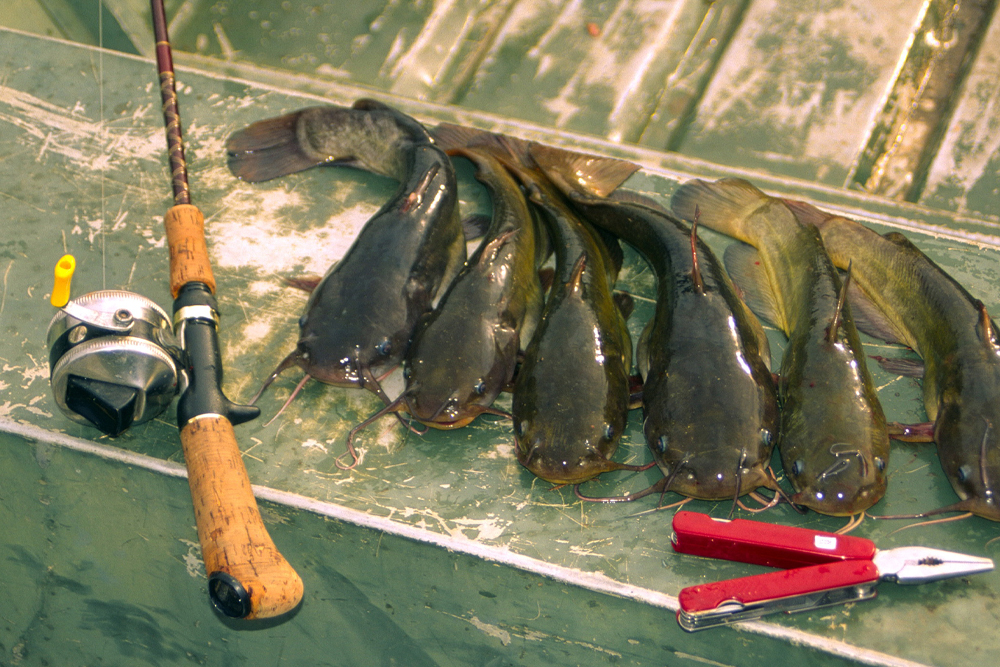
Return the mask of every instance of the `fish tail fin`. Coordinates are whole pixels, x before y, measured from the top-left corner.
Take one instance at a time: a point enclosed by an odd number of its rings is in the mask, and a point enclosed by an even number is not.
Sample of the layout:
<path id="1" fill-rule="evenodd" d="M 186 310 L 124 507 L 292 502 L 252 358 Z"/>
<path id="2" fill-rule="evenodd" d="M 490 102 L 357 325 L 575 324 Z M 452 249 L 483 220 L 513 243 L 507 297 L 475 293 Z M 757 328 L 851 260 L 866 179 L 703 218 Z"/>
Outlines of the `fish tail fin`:
<path id="1" fill-rule="evenodd" d="M 671 205 L 674 214 L 684 220 L 693 220 L 696 208 L 700 211 L 699 221 L 705 226 L 742 240 L 747 240 L 747 235 L 742 232 L 742 221 L 752 211 L 770 200 L 767 195 L 747 181 L 736 178 L 727 178 L 712 182 L 695 179 L 682 184 L 673 195 Z"/>
<path id="2" fill-rule="evenodd" d="M 302 148 L 298 139 L 297 128 L 302 111 L 256 122 L 230 135 L 227 141 L 227 160 L 230 171 L 239 179 L 250 182 L 260 182 L 294 173 L 316 166 L 322 162 L 308 155 Z"/>
<path id="3" fill-rule="evenodd" d="M 566 194 L 573 191 L 593 196 L 606 197 L 640 168 L 637 164 L 622 159 L 586 154 L 532 142 L 528 145 L 528 151 L 537 166 Z"/>
<path id="4" fill-rule="evenodd" d="M 441 123 L 433 129 L 431 133 L 435 143 L 447 153 L 472 146 L 487 141 L 495 134 L 491 132 L 471 127 L 445 123 Z"/>
<path id="5" fill-rule="evenodd" d="M 519 138 L 470 127 L 445 123 L 441 123 L 433 131 L 434 140 L 448 155 L 460 155 L 476 161 L 479 155 L 486 155 L 499 161 L 510 171 L 514 173 L 525 185 L 538 182 L 531 172 L 535 165 L 528 151 L 528 141 Z"/>
<path id="6" fill-rule="evenodd" d="M 531 159 L 527 149 L 528 142 L 522 139 L 475 128 L 447 123 L 441 123 L 432 132 L 436 144 L 447 153 L 465 155 L 470 152 L 486 154 L 507 164 L 531 165 Z"/>

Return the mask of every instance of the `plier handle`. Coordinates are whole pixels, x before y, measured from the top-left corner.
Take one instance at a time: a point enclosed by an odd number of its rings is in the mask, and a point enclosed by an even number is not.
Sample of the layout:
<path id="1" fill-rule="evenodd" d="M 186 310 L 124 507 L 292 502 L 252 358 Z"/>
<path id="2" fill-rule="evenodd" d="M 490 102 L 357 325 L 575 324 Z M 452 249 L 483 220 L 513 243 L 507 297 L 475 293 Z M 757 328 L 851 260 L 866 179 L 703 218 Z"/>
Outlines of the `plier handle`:
<path id="1" fill-rule="evenodd" d="M 776 612 L 790 613 L 873 598 L 879 581 L 912 584 L 991 571 L 994 566 L 992 559 L 922 547 L 903 547 L 881 551 L 868 539 L 742 519 L 724 520 L 693 512 L 681 511 L 674 514 L 672 544 L 675 552 L 781 568 L 780 571 L 684 588 L 679 595 L 678 623 L 686 630 L 691 631 L 757 618 Z"/>

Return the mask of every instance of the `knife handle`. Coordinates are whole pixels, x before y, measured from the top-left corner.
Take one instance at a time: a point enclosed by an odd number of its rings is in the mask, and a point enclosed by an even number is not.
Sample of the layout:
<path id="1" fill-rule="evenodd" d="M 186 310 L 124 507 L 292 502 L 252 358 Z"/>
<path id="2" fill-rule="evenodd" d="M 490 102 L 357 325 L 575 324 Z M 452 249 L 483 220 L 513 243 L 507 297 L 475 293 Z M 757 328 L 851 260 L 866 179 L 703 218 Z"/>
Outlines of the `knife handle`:
<path id="1" fill-rule="evenodd" d="M 779 571 L 685 588 L 679 594 L 678 622 L 686 631 L 694 631 L 731 623 L 753 619 L 777 612 L 791 613 L 811 610 L 823 607 L 874 598 L 880 574 L 872 562 L 848 560 L 788 570 Z"/>
<path id="2" fill-rule="evenodd" d="M 672 544 L 675 552 L 788 569 L 844 560 L 871 560 L 876 553 L 875 544 L 868 539 L 741 519 L 729 520 L 715 519 L 707 515 L 688 511 L 679 511 L 674 515 Z"/>

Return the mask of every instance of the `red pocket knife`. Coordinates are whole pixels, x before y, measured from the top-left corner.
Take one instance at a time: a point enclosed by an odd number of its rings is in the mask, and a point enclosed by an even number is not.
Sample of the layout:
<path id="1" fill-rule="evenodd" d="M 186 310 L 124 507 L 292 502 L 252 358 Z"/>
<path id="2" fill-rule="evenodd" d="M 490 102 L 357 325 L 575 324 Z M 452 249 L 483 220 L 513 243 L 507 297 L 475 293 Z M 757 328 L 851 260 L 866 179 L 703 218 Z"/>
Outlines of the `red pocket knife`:
<path id="1" fill-rule="evenodd" d="M 679 595 L 678 623 L 686 630 L 691 631 L 757 618 L 775 612 L 790 613 L 873 598 L 879 581 L 894 581 L 901 584 L 912 584 L 991 571 L 995 565 L 991 559 L 923 547 L 903 547 L 881 551 L 868 539 L 741 519 L 731 520 L 716 519 L 700 513 L 680 511 L 673 518 L 673 549 L 681 553 L 782 568 L 780 571 L 684 588 Z"/>

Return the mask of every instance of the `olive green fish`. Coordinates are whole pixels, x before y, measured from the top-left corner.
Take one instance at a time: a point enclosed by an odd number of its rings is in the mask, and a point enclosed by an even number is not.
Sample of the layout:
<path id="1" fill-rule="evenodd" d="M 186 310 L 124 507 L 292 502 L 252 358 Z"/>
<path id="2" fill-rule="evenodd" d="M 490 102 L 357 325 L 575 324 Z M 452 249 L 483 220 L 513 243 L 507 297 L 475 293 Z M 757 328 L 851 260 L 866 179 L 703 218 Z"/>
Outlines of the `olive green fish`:
<path id="1" fill-rule="evenodd" d="M 943 469 L 961 501 L 936 511 L 965 511 L 1000 522 L 1000 345 L 996 325 L 979 302 L 898 231 L 882 235 L 854 221 L 823 213 L 808 205 L 793 201 L 790 205 L 800 220 L 817 225 L 835 265 L 844 266 L 853 259 L 852 276 L 864 295 L 887 317 L 889 331 L 923 358 L 923 399 Z M 875 330 L 872 335 L 888 336 Z"/>
<path id="2" fill-rule="evenodd" d="M 777 490 L 777 483 L 767 472 L 778 431 L 778 407 L 773 379 L 764 359 L 769 357 L 766 338 L 758 321 L 741 300 L 713 252 L 690 227 L 666 211 L 657 210 L 619 191 L 610 198 L 598 197 L 571 175 L 586 169 L 569 152 L 533 144 L 531 154 L 546 173 L 563 189 L 588 221 L 613 233 L 639 250 L 657 276 L 657 302 L 654 316 L 647 325 L 640 341 L 640 371 L 643 376 L 643 428 L 647 443 L 666 480 L 658 490 L 671 490 L 689 497 L 711 500 L 732 499 L 762 486 Z"/>
<path id="3" fill-rule="evenodd" d="M 612 296 L 611 285 L 621 265 L 616 265 L 596 231 L 576 214 L 558 191 L 523 153 L 506 162 L 528 189 L 531 200 L 541 208 L 551 237 L 556 263 L 554 283 L 537 328 L 525 352 L 525 358 L 515 380 L 512 408 L 518 462 L 542 479 L 559 484 L 578 484 L 609 470 L 636 469 L 611 460 L 625 427 L 630 397 L 629 375 L 632 361 L 632 345 L 624 317 Z M 618 184 L 638 167 L 609 159 L 609 163 L 624 168 Z"/>
<path id="4" fill-rule="evenodd" d="M 777 326 L 790 338 L 780 367 L 778 392 L 781 410 L 778 446 L 786 474 L 796 491 L 792 501 L 825 514 L 843 516 L 859 513 L 877 502 L 885 492 L 889 444 L 887 427 L 848 306 L 843 301 L 843 286 L 815 228 L 801 224 L 786 205 L 741 179 L 724 179 L 713 183 L 697 180 L 683 184 L 673 196 L 672 208 L 679 217 L 691 220 L 699 209 L 700 223 L 756 247 L 752 257 L 733 245 L 726 258 L 727 268 L 748 295 L 752 283 L 771 287 L 763 293 L 773 295 L 773 302 L 764 307 L 765 298 L 752 298 L 751 306 Z"/>

